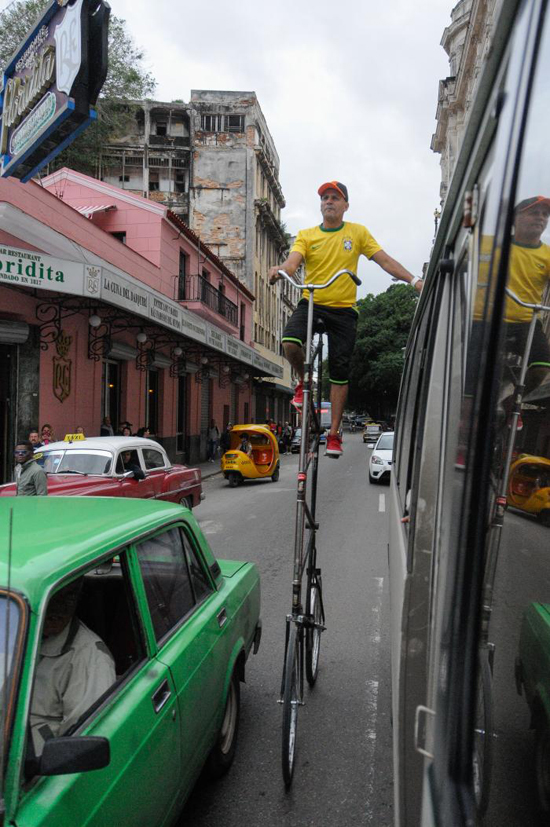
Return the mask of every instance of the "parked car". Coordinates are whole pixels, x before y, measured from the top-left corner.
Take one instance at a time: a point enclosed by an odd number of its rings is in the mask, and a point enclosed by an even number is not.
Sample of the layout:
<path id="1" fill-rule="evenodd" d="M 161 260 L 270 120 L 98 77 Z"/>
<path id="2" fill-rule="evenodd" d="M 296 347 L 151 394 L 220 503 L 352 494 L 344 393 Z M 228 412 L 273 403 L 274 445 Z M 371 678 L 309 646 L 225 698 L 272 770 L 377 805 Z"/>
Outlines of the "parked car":
<path id="1" fill-rule="evenodd" d="M 366 423 L 362 435 L 363 443 L 371 444 L 375 444 L 379 438 L 382 433 L 382 428 L 379 423 Z"/>
<path id="2" fill-rule="evenodd" d="M 197 506 L 203 498 L 200 469 L 179 465 L 172 465 L 163 447 L 155 440 L 136 437 L 98 437 L 71 442 L 59 441 L 38 449 L 33 455 L 48 475 L 48 495 L 85 495 L 118 497 L 149 498 L 178 503 L 190 508 Z M 16 490 L 14 482 L 0 487 L 0 496 L 14 496 Z"/>
<path id="3" fill-rule="evenodd" d="M 376 483 L 385 480 L 389 482 L 393 458 L 393 454 L 394 432 L 386 432 L 380 436 L 369 458 L 369 482 Z"/>
<path id="4" fill-rule="evenodd" d="M 550 527 L 550 459 L 523 454 L 511 465 L 507 499 L 508 505 L 530 514 L 535 515 L 543 525 Z"/>
<path id="5" fill-rule="evenodd" d="M 297 453 L 300 451 L 301 441 L 301 428 L 297 428 L 295 431 L 291 441 L 291 445 L 290 447 L 291 453 Z"/>
<path id="6" fill-rule="evenodd" d="M 259 574 L 254 564 L 215 559 L 193 515 L 177 505 L 126 499 L 35 497 L 0 502 L 0 523 L 12 527 L 2 535 L 0 562 L 0 635 L 3 657 L 0 682 L 4 701 L 2 740 L 7 750 L 4 768 L 5 824 L 62 826 L 115 824 L 119 827 L 172 824 L 204 766 L 215 777 L 229 768 L 235 752 L 239 722 L 240 690 L 249 653 L 258 649 L 261 634 Z"/>
<path id="7" fill-rule="evenodd" d="M 545 814 L 550 813 L 550 605 L 532 602 L 524 612 L 520 632 L 519 652 L 516 662 L 515 674 L 517 691 L 520 695 L 524 694 L 531 713 L 531 727 L 535 729 L 535 777 L 540 807 Z"/>

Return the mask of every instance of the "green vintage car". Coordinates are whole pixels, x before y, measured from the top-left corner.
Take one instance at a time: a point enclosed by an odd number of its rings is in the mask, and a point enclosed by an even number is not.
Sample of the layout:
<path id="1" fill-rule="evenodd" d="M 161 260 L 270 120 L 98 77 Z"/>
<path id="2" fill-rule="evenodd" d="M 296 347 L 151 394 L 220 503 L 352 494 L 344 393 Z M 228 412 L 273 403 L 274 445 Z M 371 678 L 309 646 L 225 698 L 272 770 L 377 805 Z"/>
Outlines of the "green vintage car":
<path id="1" fill-rule="evenodd" d="M 216 561 L 193 515 L 179 505 L 110 498 L 33 498 L 0 501 L 0 679 L 6 756 L 2 782 L 2 823 L 20 827 L 147 826 L 172 824 L 204 766 L 214 777 L 224 772 L 232 762 L 238 730 L 240 687 L 248 654 L 258 647 L 261 633 L 259 576 L 255 566 L 244 562 Z"/>
<path id="2" fill-rule="evenodd" d="M 515 668 L 516 686 L 519 694 L 524 693 L 531 713 L 531 726 L 535 731 L 536 744 L 535 751 L 535 771 L 539 803 L 543 812 L 550 813 L 550 605 L 532 602 L 524 612 L 520 632 L 519 651 Z"/>

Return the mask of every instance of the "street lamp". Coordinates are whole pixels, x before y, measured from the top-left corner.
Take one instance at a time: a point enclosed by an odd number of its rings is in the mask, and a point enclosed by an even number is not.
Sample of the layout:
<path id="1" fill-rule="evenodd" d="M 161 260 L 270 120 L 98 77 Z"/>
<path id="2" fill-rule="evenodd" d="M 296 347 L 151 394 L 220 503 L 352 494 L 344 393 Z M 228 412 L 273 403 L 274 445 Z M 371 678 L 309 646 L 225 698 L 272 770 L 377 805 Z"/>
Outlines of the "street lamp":
<path id="1" fill-rule="evenodd" d="M 89 318 L 89 326 L 95 329 L 99 327 L 102 323 L 102 320 L 100 316 L 94 313 Z"/>

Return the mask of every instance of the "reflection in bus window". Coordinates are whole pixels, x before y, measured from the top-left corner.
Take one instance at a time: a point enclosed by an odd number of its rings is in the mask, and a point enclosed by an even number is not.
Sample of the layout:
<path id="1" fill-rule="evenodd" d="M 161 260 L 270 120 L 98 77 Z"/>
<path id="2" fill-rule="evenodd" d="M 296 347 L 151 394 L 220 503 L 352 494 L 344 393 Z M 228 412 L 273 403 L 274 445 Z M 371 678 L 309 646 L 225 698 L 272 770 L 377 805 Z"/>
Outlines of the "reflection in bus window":
<path id="1" fill-rule="evenodd" d="M 498 357 L 498 385 L 491 413 L 494 431 L 490 481 L 491 489 L 483 583 L 476 708 L 479 712 L 475 722 L 474 783 L 477 787 L 478 815 L 486 827 L 505 824 L 538 825 L 546 822 L 550 809 L 550 534 L 550 493 L 548 488 L 550 465 L 550 211 L 550 148 L 545 136 L 550 118 L 548 107 L 550 88 L 550 28 L 546 22 L 530 105 L 513 210 L 511 231 L 502 251 L 507 257 L 506 294 L 501 318 Z"/>

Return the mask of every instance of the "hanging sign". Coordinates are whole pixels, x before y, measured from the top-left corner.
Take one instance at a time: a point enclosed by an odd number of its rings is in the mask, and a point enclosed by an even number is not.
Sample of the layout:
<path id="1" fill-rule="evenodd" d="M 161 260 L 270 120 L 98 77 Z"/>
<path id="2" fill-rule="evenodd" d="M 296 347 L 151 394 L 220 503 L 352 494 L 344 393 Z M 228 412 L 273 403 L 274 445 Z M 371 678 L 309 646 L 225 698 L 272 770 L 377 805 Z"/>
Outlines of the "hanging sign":
<path id="1" fill-rule="evenodd" d="M 26 182 L 75 139 L 97 116 L 94 106 L 107 73 L 107 44 L 110 7 L 104 0 L 52 0 L 41 18 L 15 53 L 5 69 L 0 90 L 0 176 L 5 177 L 14 176 Z"/>

